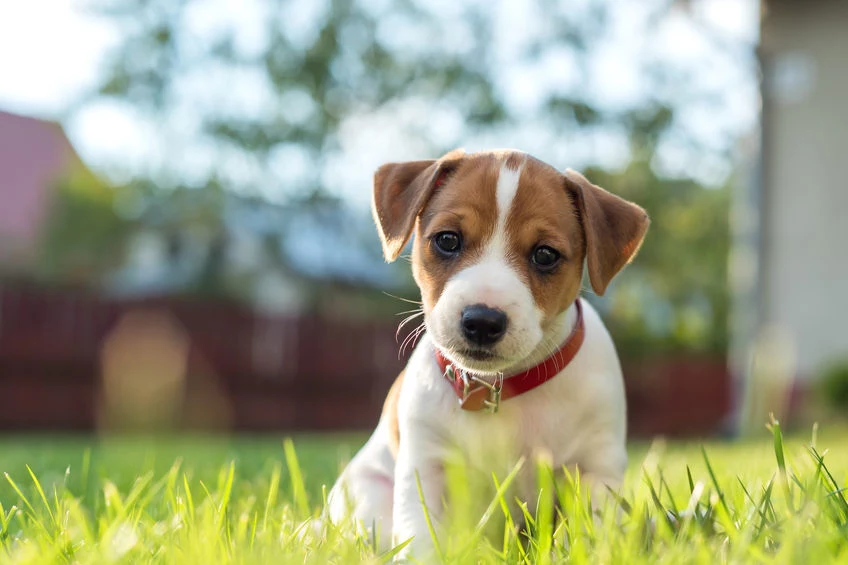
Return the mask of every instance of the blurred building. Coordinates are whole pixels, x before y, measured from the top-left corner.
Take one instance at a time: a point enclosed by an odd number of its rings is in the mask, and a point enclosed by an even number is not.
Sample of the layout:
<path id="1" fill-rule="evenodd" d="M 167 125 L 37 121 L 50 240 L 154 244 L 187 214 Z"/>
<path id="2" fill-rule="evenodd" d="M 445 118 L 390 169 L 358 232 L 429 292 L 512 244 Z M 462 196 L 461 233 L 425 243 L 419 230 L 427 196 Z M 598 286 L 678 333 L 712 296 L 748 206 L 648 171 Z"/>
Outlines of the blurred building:
<path id="1" fill-rule="evenodd" d="M 151 195 L 140 206 L 123 265 L 104 280 L 103 289 L 110 296 L 123 299 L 175 295 L 198 294 L 220 298 L 234 298 L 262 312 L 283 314 L 335 312 L 344 317 L 367 317 L 375 293 L 382 297 L 382 290 L 395 290 L 405 282 L 382 258 L 369 220 L 335 200 L 279 205 L 262 200 L 208 188 L 203 190 L 187 189 Z"/>
<path id="2" fill-rule="evenodd" d="M 46 225 L 57 181 L 82 163 L 59 124 L 0 111 L 0 271 L 26 272 L 33 266 Z"/>
<path id="3" fill-rule="evenodd" d="M 764 0 L 761 27 L 762 108 L 759 159 L 751 180 L 738 192 L 735 210 L 736 247 L 732 261 L 736 294 L 734 344 L 737 373 L 750 370 L 750 351 L 754 351 L 754 373 L 757 369 L 757 356 L 772 377 L 798 378 L 803 389 L 830 363 L 848 360 L 848 335 L 843 326 L 848 314 L 848 223 L 843 216 L 848 208 L 848 106 L 848 79 L 845 57 L 848 52 L 848 3 L 825 0 Z"/>

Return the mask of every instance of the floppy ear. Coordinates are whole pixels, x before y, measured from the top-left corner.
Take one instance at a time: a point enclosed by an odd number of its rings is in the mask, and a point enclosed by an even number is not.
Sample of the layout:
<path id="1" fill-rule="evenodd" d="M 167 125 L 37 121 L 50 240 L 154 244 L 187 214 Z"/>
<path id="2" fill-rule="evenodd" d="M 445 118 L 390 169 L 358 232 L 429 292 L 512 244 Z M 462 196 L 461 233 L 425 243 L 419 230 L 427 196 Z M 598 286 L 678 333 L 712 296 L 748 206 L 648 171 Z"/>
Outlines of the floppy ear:
<path id="1" fill-rule="evenodd" d="M 612 278 L 627 264 L 634 258 L 642 243 L 650 223 L 648 216 L 644 209 L 613 194 L 591 183 L 581 174 L 569 169 L 564 174 L 567 188 L 574 195 L 580 214 L 586 242 L 586 254 L 589 277 L 592 287 L 596 294 L 603 295 Z"/>
<path id="2" fill-rule="evenodd" d="M 449 174 L 453 171 L 464 154 L 461 150 L 450 152 L 439 160 L 428 160 L 385 164 L 378 169 L 374 176 L 374 186 L 372 204 L 372 212 L 382 244 L 385 258 L 389 262 L 395 261 L 411 236 L 416 219 L 426 204 L 436 187 L 441 185 Z"/>

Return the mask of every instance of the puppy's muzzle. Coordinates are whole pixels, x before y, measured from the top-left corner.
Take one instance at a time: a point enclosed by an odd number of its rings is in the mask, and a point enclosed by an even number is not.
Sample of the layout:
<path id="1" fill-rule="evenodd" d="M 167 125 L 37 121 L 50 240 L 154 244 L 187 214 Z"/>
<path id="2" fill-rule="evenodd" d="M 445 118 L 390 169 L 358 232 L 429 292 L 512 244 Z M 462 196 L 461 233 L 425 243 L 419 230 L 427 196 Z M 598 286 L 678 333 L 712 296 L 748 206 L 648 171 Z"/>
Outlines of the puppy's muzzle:
<path id="1" fill-rule="evenodd" d="M 491 308 L 483 304 L 476 304 L 465 307 L 462 312 L 460 323 L 463 336 L 471 344 L 478 347 L 489 347 L 495 344 L 505 335 L 508 323 L 507 315 L 502 310 Z"/>

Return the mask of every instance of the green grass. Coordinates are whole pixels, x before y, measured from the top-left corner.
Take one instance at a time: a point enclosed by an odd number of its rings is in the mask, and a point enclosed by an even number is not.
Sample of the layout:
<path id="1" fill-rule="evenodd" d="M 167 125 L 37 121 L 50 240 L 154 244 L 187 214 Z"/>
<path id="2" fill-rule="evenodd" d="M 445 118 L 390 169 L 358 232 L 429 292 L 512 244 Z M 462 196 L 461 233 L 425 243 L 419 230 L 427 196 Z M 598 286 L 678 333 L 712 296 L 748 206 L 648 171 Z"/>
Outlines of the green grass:
<path id="1" fill-rule="evenodd" d="M 368 542 L 329 527 L 320 532 L 306 526 L 321 510 L 324 485 L 330 486 L 341 465 L 365 439 L 361 436 L 299 436 L 289 444 L 279 437 L 80 438 L 35 436 L 0 438 L 0 509 L 0 563 L 335 563 L 384 562 L 389 556 L 376 555 Z M 544 518 L 556 512 L 552 504 L 540 504 L 536 515 L 527 515 L 530 539 L 522 541 L 508 522 L 492 539 L 479 535 L 483 528 L 478 516 L 453 516 L 449 536 L 439 538 L 439 548 L 448 563 L 497 563 L 821 563 L 848 560 L 848 506 L 841 490 L 848 472 L 848 430 L 826 430 L 816 438 L 794 435 L 785 440 L 777 428 L 745 442 L 635 443 L 631 449 L 631 465 L 622 495 L 623 512 L 605 511 L 599 520 L 591 519 L 586 500 L 573 483 L 555 485 L 567 519 L 555 521 Z M 504 520 L 505 496 L 494 498 L 489 508 L 492 521 Z M 544 467 L 538 468 L 545 489 L 554 488 Z"/>

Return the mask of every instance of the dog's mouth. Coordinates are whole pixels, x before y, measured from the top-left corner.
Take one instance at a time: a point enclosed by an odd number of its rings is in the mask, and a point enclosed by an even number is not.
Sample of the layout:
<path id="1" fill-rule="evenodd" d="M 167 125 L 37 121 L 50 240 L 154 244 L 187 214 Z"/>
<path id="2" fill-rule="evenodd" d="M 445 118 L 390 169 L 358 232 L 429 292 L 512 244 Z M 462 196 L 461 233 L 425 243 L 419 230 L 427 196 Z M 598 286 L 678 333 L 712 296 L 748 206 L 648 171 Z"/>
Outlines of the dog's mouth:
<path id="1" fill-rule="evenodd" d="M 465 349 L 457 352 L 458 355 L 476 361 L 493 361 L 498 359 L 501 357 L 488 350 L 482 349 Z"/>
<path id="2" fill-rule="evenodd" d="M 515 352 L 513 340 L 502 340 L 490 346 L 473 343 L 459 335 L 455 335 L 450 332 L 440 332 L 438 325 L 434 327 L 428 327 L 428 333 L 436 347 L 456 366 L 469 372 L 485 374 L 494 374 L 506 371 L 526 356 L 523 349 Z"/>

